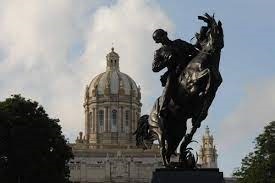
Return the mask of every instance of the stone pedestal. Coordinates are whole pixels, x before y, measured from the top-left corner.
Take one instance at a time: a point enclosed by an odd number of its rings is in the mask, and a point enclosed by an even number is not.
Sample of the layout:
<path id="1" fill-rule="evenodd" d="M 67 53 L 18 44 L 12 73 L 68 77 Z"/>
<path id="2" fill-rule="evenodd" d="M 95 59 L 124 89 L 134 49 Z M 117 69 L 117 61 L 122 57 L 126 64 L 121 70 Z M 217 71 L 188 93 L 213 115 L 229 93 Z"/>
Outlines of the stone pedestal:
<path id="1" fill-rule="evenodd" d="M 224 173 L 218 171 L 220 170 L 215 168 L 211 169 L 198 169 L 192 170 L 180 169 L 159 168 L 161 169 L 156 169 L 153 173 L 152 179 L 151 183 L 224 183 L 223 174 Z"/>

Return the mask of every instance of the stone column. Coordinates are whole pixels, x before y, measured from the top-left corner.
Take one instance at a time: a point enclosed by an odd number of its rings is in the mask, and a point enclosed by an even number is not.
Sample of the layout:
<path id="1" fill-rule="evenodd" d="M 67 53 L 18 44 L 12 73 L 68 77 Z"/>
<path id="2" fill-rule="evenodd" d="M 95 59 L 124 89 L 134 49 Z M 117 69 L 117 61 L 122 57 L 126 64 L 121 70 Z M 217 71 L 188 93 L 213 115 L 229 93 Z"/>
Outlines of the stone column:
<path id="1" fill-rule="evenodd" d="M 86 140 L 89 140 L 89 125 L 90 127 L 89 122 L 89 112 L 87 104 L 85 107 L 85 136 Z"/>

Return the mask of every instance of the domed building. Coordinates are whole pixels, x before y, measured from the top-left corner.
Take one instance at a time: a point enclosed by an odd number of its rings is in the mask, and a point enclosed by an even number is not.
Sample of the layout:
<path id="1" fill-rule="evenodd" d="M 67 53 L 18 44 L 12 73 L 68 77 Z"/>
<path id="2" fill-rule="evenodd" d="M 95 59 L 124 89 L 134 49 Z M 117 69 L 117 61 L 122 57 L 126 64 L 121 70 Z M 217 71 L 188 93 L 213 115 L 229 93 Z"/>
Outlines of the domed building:
<path id="1" fill-rule="evenodd" d="M 137 126 L 137 122 L 140 116 L 141 108 L 142 105 L 140 101 L 141 98 L 140 89 L 132 78 L 119 70 L 119 56 L 112 47 L 111 52 L 106 57 L 107 62 L 106 67 L 106 71 L 96 76 L 95 77 L 86 88 L 85 101 L 84 100 L 85 116 L 85 139 L 90 143 L 90 148 L 97 148 L 98 146 L 106 148 L 118 147 L 123 148 L 127 148 L 135 146 L 135 140 L 133 134 Z"/>
<path id="2" fill-rule="evenodd" d="M 137 123 L 141 112 L 141 92 L 135 81 L 128 75 L 120 71 L 119 65 L 120 63 L 119 56 L 112 47 L 110 54 L 109 52 L 106 57 L 106 70 L 96 76 L 92 80 L 86 87 L 84 100 L 85 122 L 85 128 L 84 135 L 81 131 L 74 144 L 71 144 L 75 158 L 70 163 L 70 173 L 72 182 L 90 183 L 94 182 L 98 183 L 102 182 L 150 182 L 153 171 L 162 164 L 157 145 L 153 145 L 152 150 L 144 150 L 136 147 L 135 137 L 133 133 L 137 127 Z"/>

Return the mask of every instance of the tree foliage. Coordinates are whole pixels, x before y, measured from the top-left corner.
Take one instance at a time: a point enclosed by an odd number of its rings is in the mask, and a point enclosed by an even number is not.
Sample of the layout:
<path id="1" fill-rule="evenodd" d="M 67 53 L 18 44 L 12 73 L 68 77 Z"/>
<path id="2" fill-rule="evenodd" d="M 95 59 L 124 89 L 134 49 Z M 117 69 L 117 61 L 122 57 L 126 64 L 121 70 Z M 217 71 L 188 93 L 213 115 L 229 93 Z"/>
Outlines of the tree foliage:
<path id="1" fill-rule="evenodd" d="M 27 100 L 19 95 L 12 95 L 12 97 L 0 102 L 0 182 L 7 182 L 11 183 L 15 182 L 26 183 L 60 183 L 69 182 L 69 171 L 68 162 L 73 156 L 72 151 L 67 142 L 62 134 L 58 119 L 51 119 L 42 107 L 36 102 L 31 100 Z"/>
<path id="2" fill-rule="evenodd" d="M 255 140 L 255 143 L 254 152 L 249 153 L 244 159 L 242 159 L 241 167 L 236 170 L 233 174 L 233 175 L 237 177 L 239 183 L 275 183 L 275 121 L 272 121 L 274 122 L 270 122 L 264 129 L 264 132 L 258 136 Z"/>

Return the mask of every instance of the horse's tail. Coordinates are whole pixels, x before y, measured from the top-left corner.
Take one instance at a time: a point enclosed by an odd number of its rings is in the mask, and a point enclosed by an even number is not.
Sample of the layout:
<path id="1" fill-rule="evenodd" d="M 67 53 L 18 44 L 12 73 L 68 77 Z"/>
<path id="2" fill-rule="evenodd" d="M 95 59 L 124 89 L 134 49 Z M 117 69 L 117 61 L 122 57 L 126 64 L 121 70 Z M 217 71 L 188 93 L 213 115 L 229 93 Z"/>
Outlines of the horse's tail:
<path id="1" fill-rule="evenodd" d="M 153 143 L 153 139 L 152 139 L 150 134 L 149 133 L 149 120 L 148 122 L 149 115 L 144 115 L 140 117 L 138 121 L 138 125 L 136 131 L 132 134 L 135 135 L 136 135 L 136 146 L 138 147 L 142 147 L 144 149 L 150 149 Z"/>

